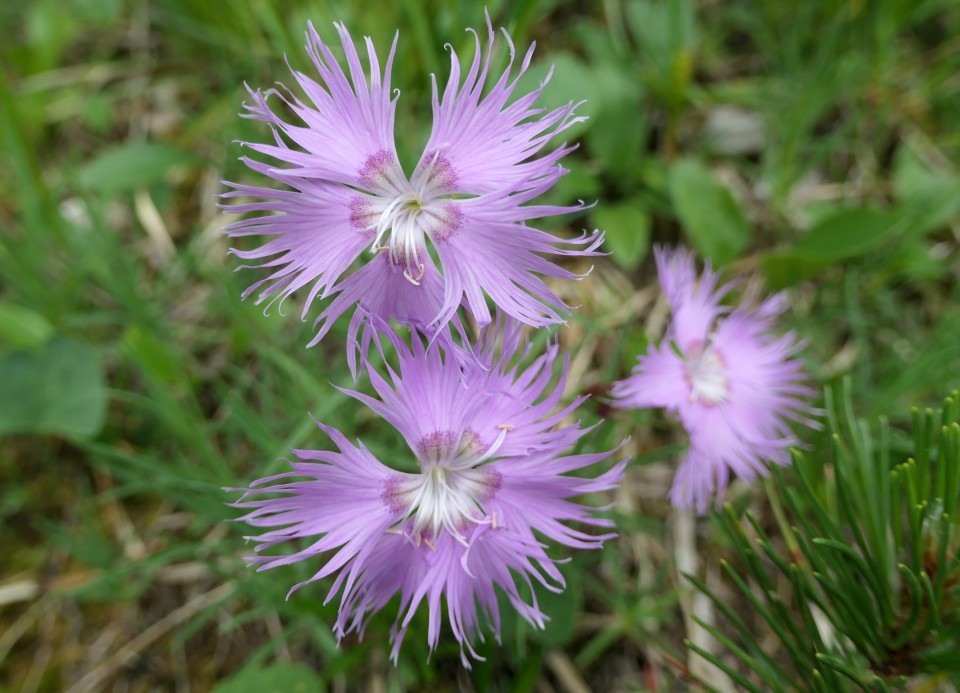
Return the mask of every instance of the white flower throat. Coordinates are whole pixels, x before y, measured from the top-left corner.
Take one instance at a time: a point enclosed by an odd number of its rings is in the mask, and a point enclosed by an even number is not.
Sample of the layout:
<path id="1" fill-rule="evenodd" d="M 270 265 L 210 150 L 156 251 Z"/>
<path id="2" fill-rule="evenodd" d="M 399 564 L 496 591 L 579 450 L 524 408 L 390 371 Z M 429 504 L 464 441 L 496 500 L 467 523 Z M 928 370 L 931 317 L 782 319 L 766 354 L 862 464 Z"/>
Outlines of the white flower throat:
<path id="1" fill-rule="evenodd" d="M 373 231 L 375 235 L 370 249 L 372 253 L 387 252 L 392 265 L 403 268 L 405 279 L 416 285 L 423 279 L 428 261 L 425 239 L 429 238 L 435 243 L 444 239 L 460 225 L 461 213 L 447 194 L 456 178 L 452 168 L 445 158 L 435 153 L 418 166 L 412 178 L 408 181 L 393 156 L 381 151 L 369 159 L 361 169 L 360 180 L 370 194 L 356 200 L 352 219 L 363 231 Z"/>
<path id="2" fill-rule="evenodd" d="M 698 342 L 694 342 L 688 349 L 684 357 L 684 364 L 686 376 L 691 389 L 690 401 L 698 401 L 708 406 L 712 406 L 721 403 L 726 400 L 729 394 L 729 384 L 726 372 L 726 366 L 720 354 L 709 343 L 705 347 Z"/>
<path id="3" fill-rule="evenodd" d="M 496 492 L 500 483 L 500 475 L 483 464 L 494 456 L 504 440 L 509 427 L 502 427 L 496 440 L 489 447 L 483 443 L 478 434 L 469 428 L 458 434 L 448 431 L 438 431 L 424 437 L 418 445 L 417 455 L 421 473 L 399 475 L 390 479 L 384 497 L 396 511 L 405 513 L 405 517 L 397 531 L 408 536 L 418 544 L 423 541 L 429 545 L 444 530 L 463 544 L 467 543 L 463 531 L 471 524 L 487 524 L 494 520 L 488 518 L 483 506 Z"/>

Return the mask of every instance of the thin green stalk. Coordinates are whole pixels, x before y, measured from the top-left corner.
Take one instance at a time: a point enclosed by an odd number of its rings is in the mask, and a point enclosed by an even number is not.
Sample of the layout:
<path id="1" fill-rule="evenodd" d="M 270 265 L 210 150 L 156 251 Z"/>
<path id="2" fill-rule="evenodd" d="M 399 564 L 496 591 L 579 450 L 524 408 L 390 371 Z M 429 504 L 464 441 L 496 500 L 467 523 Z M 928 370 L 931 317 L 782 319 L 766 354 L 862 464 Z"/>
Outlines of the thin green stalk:
<path id="1" fill-rule="evenodd" d="M 941 444 L 941 454 L 939 466 L 944 468 L 945 486 L 943 498 L 944 502 L 944 512 L 952 518 L 958 518 L 958 506 L 960 506 L 960 423 L 952 422 L 943 429 Z"/>
<path id="2" fill-rule="evenodd" d="M 818 573 L 814 573 L 814 577 L 818 584 L 827 594 L 833 607 L 832 612 L 837 616 L 833 623 L 851 638 L 860 650 L 866 652 L 882 652 L 882 644 L 879 640 L 875 625 L 864 620 L 864 616 L 860 605 L 850 603 L 850 599 L 853 595 L 839 588 L 825 575 Z"/>
<path id="3" fill-rule="evenodd" d="M 696 616 L 693 616 L 693 620 L 733 654 L 743 662 L 746 667 L 774 689 L 778 691 L 785 690 L 781 681 L 777 676 L 778 672 L 782 678 L 786 678 L 784 672 L 771 660 L 764 654 L 762 660 L 757 660 L 721 632 L 715 627 L 705 622 Z M 762 654 L 762 650 L 757 651 Z"/>
<path id="4" fill-rule="evenodd" d="M 906 620 L 901 627 L 899 635 L 895 638 L 891 646 L 892 651 L 896 651 L 903 647 L 910 638 L 916 625 L 919 615 L 922 596 L 920 584 L 916 577 L 909 567 L 903 564 L 898 564 L 899 573 L 904 577 L 906 585 L 910 592 L 910 611 Z"/>
<path id="5" fill-rule="evenodd" d="M 866 686 L 856 673 L 848 666 L 843 662 L 832 656 L 821 653 L 817 653 L 816 657 L 818 661 L 841 674 L 862 689 L 867 690 Z"/>
<path id="6" fill-rule="evenodd" d="M 776 618 L 766 606 L 756 596 L 747 584 L 726 561 L 721 561 L 721 565 L 756 611 L 768 624 L 788 649 L 793 647 L 792 641 L 788 636 L 780 619 Z M 792 653 L 799 658 L 799 653 L 792 650 Z"/>
<path id="7" fill-rule="evenodd" d="M 927 601 L 928 606 L 924 622 L 924 626 L 920 631 L 921 636 L 927 635 L 931 630 L 935 630 L 940 625 L 940 605 L 936 598 L 934 587 L 927 572 L 922 570 L 919 575 L 920 583 Z"/>
<path id="8" fill-rule="evenodd" d="M 776 668 L 777 666 L 773 660 L 769 658 L 752 635 L 752 630 L 740 617 L 727 601 L 722 600 L 699 579 L 689 574 L 684 574 L 685 578 L 701 592 L 709 598 L 714 605 L 724 616 L 750 647 L 770 667 Z M 791 645 L 786 643 L 788 647 Z"/>
<path id="9" fill-rule="evenodd" d="M 904 473 L 900 465 L 889 471 L 890 479 L 892 506 L 891 516 L 891 524 L 893 531 L 894 546 L 896 555 L 902 554 L 905 544 L 903 516 L 904 516 L 904 505 L 903 501 L 905 492 Z"/>
<path id="10" fill-rule="evenodd" d="M 699 655 L 722 671 L 743 688 L 741 689 L 754 693 L 763 693 L 763 691 L 752 683 L 741 674 L 724 662 L 721 659 L 689 640 L 684 641 L 687 648 Z M 709 682 L 703 681 L 705 685 L 710 686 Z"/>
<path id="11" fill-rule="evenodd" d="M 774 518 L 791 554 L 795 556 L 800 554 L 800 548 L 791 526 L 784 511 L 779 492 L 770 477 L 766 477 L 763 482 Z M 777 481 L 782 482 L 783 478 L 778 468 L 777 471 Z M 793 461 L 796 465 L 796 456 Z"/>
<path id="12" fill-rule="evenodd" d="M 883 619 L 885 609 L 889 609 L 889 604 L 886 600 L 886 591 L 885 586 L 866 562 L 852 547 L 845 543 L 827 539 L 813 538 L 812 542 L 816 545 L 833 550 L 843 556 L 855 566 L 856 572 L 862 575 L 867 580 L 873 593 L 873 600 Z M 856 581 L 855 576 L 850 576 Z"/>

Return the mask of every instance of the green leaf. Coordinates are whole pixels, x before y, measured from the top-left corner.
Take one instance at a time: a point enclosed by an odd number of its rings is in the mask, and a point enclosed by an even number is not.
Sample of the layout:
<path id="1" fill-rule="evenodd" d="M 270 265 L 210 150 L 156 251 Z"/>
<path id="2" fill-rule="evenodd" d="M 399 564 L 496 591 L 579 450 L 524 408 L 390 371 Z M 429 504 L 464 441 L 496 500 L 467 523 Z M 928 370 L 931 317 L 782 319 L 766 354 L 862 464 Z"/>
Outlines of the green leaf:
<path id="1" fill-rule="evenodd" d="M 695 42 L 695 4 L 689 0 L 677 0 L 667 3 L 650 0 L 634 0 L 625 7 L 626 22 L 646 54 L 656 62 L 661 69 L 665 69 L 675 63 L 680 55 L 692 50 Z"/>
<path id="2" fill-rule="evenodd" d="M 761 267 L 765 277 L 767 286 L 774 291 L 783 289 L 815 276 L 822 272 L 827 263 L 807 259 L 791 251 L 773 252 L 765 254 L 761 260 Z"/>
<path id="3" fill-rule="evenodd" d="M 528 656 L 523 658 L 519 670 L 512 683 L 511 690 L 515 693 L 528 693 L 537 689 L 537 684 L 541 679 L 541 674 L 543 666 L 542 655 L 540 651 L 535 651 Z"/>
<path id="4" fill-rule="evenodd" d="M 593 70 L 573 54 L 560 52 L 552 55 L 548 58 L 535 61 L 520 78 L 514 94 L 525 94 L 538 88 L 553 68 L 552 76 L 537 101 L 537 107 L 550 110 L 565 106 L 571 101 L 575 103 L 587 101 L 576 110 L 576 116 L 592 116 L 598 113 L 600 104 L 600 92 Z M 562 139 L 572 142 L 591 125 L 591 121 L 587 120 L 573 125 L 562 133 Z"/>
<path id="5" fill-rule="evenodd" d="M 696 34 L 695 7 L 693 0 L 672 0 L 668 2 L 660 2 L 653 0 L 634 0 L 625 7 L 625 19 L 642 51 L 641 77 L 645 79 L 657 97 L 674 110 L 684 101 L 694 71 Z"/>
<path id="6" fill-rule="evenodd" d="M 811 261 L 834 262 L 862 255 L 878 246 L 900 229 L 902 215 L 887 211 L 866 207 L 855 207 L 841 210 L 821 220 L 797 241 L 792 250 L 795 256 Z"/>
<path id="7" fill-rule="evenodd" d="M 537 597 L 541 610 L 549 619 L 544 630 L 534 630 L 534 638 L 541 643 L 548 646 L 562 647 L 572 639 L 582 604 L 582 594 L 577 573 L 573 571 L 568 571 L 566 588 L 560 593 L 554 592 L 537 587 Z"/>
<path id="8" fill-rule="evenodd" d="M 18 36 L 19 41 L 25 40 L 31 49 L 29 54 L 31 63 L 28 68 L 38 72 L 56 68 L 66 50 L 70 45 L 81 27 L 68 13 L 63 11 L 62 3 L 49 0 L 22 5 L 25 16 L 22 36 Z"/>
<path id="9" fill-rule="evenodd" d="M 687 158 L 674 163 L 669 172 L 669 188 L 675 212 L 694 246 L 700 254 L 718 265 L 724 265 L 736 258 L 748 245 L 750 230 L 745 214 L 728 188 L 716 181 L 709 169 L 700 161 Z"/>
<path id="10" fill-rule="evenodd" d="M 0 339 L 4 346 L 16 348 L 30 348 L 38 346 L 47 341 L 53 335 L 53 328 L 42 315 L 26 308 L 11 303 L 0 303 Z"/>
<path id="11" fill-rule="evenodd" d="M 265 667 L 255 666 L 248 666 L 220 683 L 213 689 L 213 693 L 313 693 L 324 690 L 323 682 L 317 675 L 315 671 L 304 665 L 296 663 L 277 663 Z"/>
<path id="12" fill-rule="evenodd" d="M 117 21 L 124 9 L 121 0 L 72 0 L 71 4 L 77 15 L 84 22 L 91 22 L 98 25 L 105 25 Z"/>
<path id="13" fill-rule="evenodd" d="M 639 179 L 641 170 L 638 164 L 643 156 L 647 133 L 641 86 L 632 72 L 609 64 L 602 64 L 596 67 L 596 82 L 601 93 L 600 109 L 585 136 L 585 141 L 591 155 L 598 160 L 603 170 L 622 191 L 636 187 L 632 182 Z"/>
<path id="14" fill-rule="evenodd" d="M 34 350 L 10 352 L 0 357 L 0 435 L 10 433 L 56 433 L 81 437 L 91 437 L 99 431 L 103 424 L 106 408 L 107 393 L 100 359 L 95 350 L 86 344 L 63 337 L 55 337 L 43 346 Z"/>
<path id="15" fill-rule="evenodd" d="M 195 161 L 194 157 L 170 145 L 159 142 L 129 142 L 102 151 L 84 166 L 80 170 L 79 181 L 84 188 L 105 193 L 115 193 L 149 186 L 164 180 L 168 172 L 176 166 L 189 165 Z"/>
<path id="16" fill-rule="evenodd" d="M 150 376 L 166 383 L 177 383 L 183 379 L 184 365 L 170 350 L 165 344 L 152 333 L 134 324 L 124 332 L 122 343 L 125 351 L 133 357 Z"/>
<path id="17" fill-rule="evenodd" d="M 909 218 L 909 231 L 920 234 L 927 233 L 941 227 L 960 213 L 960 178 L 945 173 L 933 171 L 923 163 L 909 146 L 899 149 L 894 165 L 893 180 L 897 201 Z"/>
<path id="18" fill-rule="evenodd" d="M 610 252 L 613 260 L 623 267 L 629 269 L 636 267 L 648 252 L 650 235 L 650 218 L 645 208 L 637 201 L 629 200 L 611 205 L 600 205 L 594 212 L 592 216 L 595 225 L 605 232 L 605 249 Z"/>

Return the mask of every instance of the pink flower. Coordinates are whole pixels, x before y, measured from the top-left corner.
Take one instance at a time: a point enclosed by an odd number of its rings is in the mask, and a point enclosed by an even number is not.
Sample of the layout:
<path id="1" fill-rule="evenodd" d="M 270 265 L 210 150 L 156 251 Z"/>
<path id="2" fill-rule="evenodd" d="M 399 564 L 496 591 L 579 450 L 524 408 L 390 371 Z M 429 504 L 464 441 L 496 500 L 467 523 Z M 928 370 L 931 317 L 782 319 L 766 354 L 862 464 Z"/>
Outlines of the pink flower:
<path id="1" fill-rule="evenodd" d="M 486 52 L 477 35 L 474 59 L 463 76 L 458 56 L 451 50 L 451 73 L 442 94 L 433 78 L 433 130 L 417 166 L 408 178 L 400 166 L 393 137 L 396 99 L 390 83 L 396 38 L 382 72 L 371 39 L 365 39 L 368 63 L 366 72 L 346 27 L 336 24 L 345 53 L 349 78 L 310 24 L 306 46 L 321 81 L 293 71 L 306 100 L 284 90 L 250 91 L 247 117 L 270 124 L 275 141 L 245 145 L 274 163 L 242 157 L 251 169 L 275 181 L 279 188 L 232 184 L 224 199 L 255 198 L 229 206 L 230 212 L 255 214 L 226 227 L 230 236 L 266 236 L 270 239 L 258 248 L 231 252 L 271 272 L 248 288 L 243 295 L 256 294 L 256 303 L 280 301 L 299 290 L 305 289 L 304 320 L 315 299 L 327 303 L 314 324 L 318 331 L 311 345 L 320 341 L 337 318 L 357 304 L 368 314 L 417 326 L 444 327 L 463 303 L 481 325 L 491 322 L 487 298 L 507 314 L 535 327 L 560 322 L 568 308 L 540 277 L 580 278 L 543 256 L 596 255 L 603 236 L 598 232 L 567 241 L 528 226 L 530 220 L 566 213 L 577 208 L 528 204 L 555 184 L 565 172 L 557 163 L 574 148 L 568 145 L 541 155 L 548 142 L 577 121 L 574 102 L 548 112 L 534 106 L 544 86 L 516 97 L 514 88 L 532 59 L 532 45 L 513 78 L 514 46 L 505 31 L 511 62 L 495 82 L 489 73 L 495 35 L 488 15 Z M 286 123 L 267 103 L 272 94 L 300 119 L 301 124 Z M 360 325 L 354 319 L 349 330 L 354 338 Z"/>
<path id="2" fill-rule="evenodd" d="M 730 310 L 719 303 L 733 285 L 718 286 L 718 275 L 708 268 L 698 278 L 692 253 L 659 248 L 655 251 L 660 283 L 673 311 L 673 320 L 663 341 L 641 357 L 631 376 L 614 384 L 613 393 L 619 406 L 633 408 L 664 407 L 676 414 L 690 436 L 690 448 L 675 477 L 670 496 L 673 504 L 679 507 L 694 506 L 703 514 L 714 496 L 721 498 L 733 474 L 747 481 L 766 473 L 768 460 L 783 466 L 790 462 L 789 448 L 799 443 L 789 426 L 790 420 L 817 426 L 809 417 L 817 412 L 804 401 L 815 393 L 805 382 L 801 362 L 796 356 L 802 345 L 791 332 L 777 337 L 772 331 L 775 319 L 786 306 L 782 295 L 774 295 L 755 307 L 741 306 Z"/>
<path id="3" fill-rule="evenodd" d="M 362 634 L 370 616 L 399 594 L 400 610 L 392 631 L 394 662 L 413 614 L 424 601 L 429 611 L 428 643 L 435 649 L 445 612 L 454 636 L 460 642 L 463 662 L 469 667 L 466 651 L 477 658 L 472 642 L 486 622 L 499 637 L 500 617 L 496 592 L 499 588 L 522 617 L 541 629 L 547 619 L 538 606 L 535 594 L 526 602 L 517 582 L 561 592 L 566 584 L 556 561 L 546 553 L 546 539 L 572 548 L 595 549 L 614 534 L 590 534 L 568 523 L 609 529 L 611 521 L 595 517 L 591 509 L 572 500 L 579 495 L 612 489 L 622 478 L 625 460 L 592 480 L 569 474 L 606 459 L 611 453 L 568 455 L 564 452 L 587 432 L 576 424 L 560 425 L 583 398 L 557 410 L 564 381 L 549 389 L 557 347 L 552 346 L 526 369 L 507 367 L 518 340 L 516 330 L 509 329 L 497 358 L 490 331 L 477 359 L 462 365 L 436 341 L 427 347 L 415 336 L 412 347 L 392 337 L 399 361 L 397 370 L 387 367 L 386 378 L 367 365 L 378 399 L 346 390 L 396 428 L 405 439 L 410 451 L 395 451 L 386 466 L 361 444 L 353 444 L 336 429 L 319 424 L 337 446 L 335 451 L 297 450 L 292 471 L 256 482 L 235 505 L 250 511 L 241 520 L 268 531 L 254 538 L 259 552 L 291 540 L 306 539 L 305 545 L 288 555 L 251 557 L 262 570 L 322 556 L 326 560 L 308 582 L 336 575 L 327 602 L 340 593 L 340 608 L 335 630 L 339 638 L 352 631 Z"/>

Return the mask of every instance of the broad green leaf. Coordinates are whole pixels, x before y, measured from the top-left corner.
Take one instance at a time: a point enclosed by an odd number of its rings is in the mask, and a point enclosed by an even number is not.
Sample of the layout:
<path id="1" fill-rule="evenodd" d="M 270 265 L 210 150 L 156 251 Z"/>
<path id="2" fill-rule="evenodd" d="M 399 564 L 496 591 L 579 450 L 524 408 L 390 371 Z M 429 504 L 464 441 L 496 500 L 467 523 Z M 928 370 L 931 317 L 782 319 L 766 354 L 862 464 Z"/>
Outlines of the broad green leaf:
<path id="1" fill-rule="evenodd" d="M 947 174 L 933 171 L 908 148 L 901 148 L 898 152 L 894 165 L 893 180 L 897 201 L 908 217 L 907 232 L 923 234 L 938 229 L 960 213 L 960 178 Z"/>
<path id="2" fill-rule="evenodd" d="M 695 41 L 695 10 L 693 0 L 671 0 L 671 2 L 659 2 L 652 0 L 634 0 L 625 7 L 627 24 L 647 55 L 653 59 L 663 69 L 676 63 L 680 55 L 692 49 Z"/>
<path id="3" fill-rule="evenodd" d="M 48 340 L 53 335 L 53 328 L 45 318 L 40 314 L 18 305 L 7 303 L 0 303 L 0 345 L 7 347 L 17 348 L 24 347 L 29 348 L 39 346 Z"/>
<path id="4" fill-rule="evenodd" d="M 599 205 L 592 215 L 594 225 L 605 233 L 604 249 L 611 253 L 611 258 L 621 266 L 628 269 L 636 267 L 649 251 L 650 227 L 650 218 L 645 208 L 636 201 L 630 200 L 618 203 Z"/>
<path id="5" fill-rule="evenodd" d="M 538 602 L 543 612 L 549 619 L 544 630 L 533 630 L 534 638 L 544 645 L 561 647 L 567 644 L 571 639 L 581 610 L 582 600 L 582 595 L 577 572 L 572 570 L 566 573 L 567 583 L 566 587 L 560 594 L 544 589 L 537 589 Z"/>
<path id="6" fill-rule="evenodd" d="M 632 72 L 608 64 L 597 66 L 596 79 L 601 95 L 600 109 L 585 136 L 585 141 L 591 155 L 599 161 L 603 171 L 615 181 L 621 190 L 635 188 L 634 182 L 639 179 L 641 172 L 639 162 L 643 156 L 647 132 L 643 105 L 641 84 Z"/>
<path id="7" fill-rule="evenodd" d="M 24 66 L 29 70 L 39 72 L 56 68 L 81 27 L 68 13 L 63 11 L 62 3 L 51 0 L 41 0 L 21 5 L 26 15 L 22 29 L 23 35 L 17 37 L 20 41 L 25 40 L 30 47 L 30 63 Z"/>
<path id="8" fill-rule="evenodd" d="M 0 435 L 10 433 L 55 433 L 83 437 L 94 436 L 102 427 L 106 410 L 107 392 L 99 356 L 93 348 L 83 343 L 64 337 L 55 337 L 38 349 L 8 352 L 0 357 Z"/>
<path id="9" fill-rule="evenodd" d="M 813 277 L 820 273 L 828 263 L 804 258 L 791 251 L 773 252 L 765 254 L 761 261 L 761 267 L 765 277 L 767 285 L 771 290 L 779 290 L 793 285 L 799 282 Z"/>
<path id="10" fill-rule="evenodd" d="M 73 6 L 79 20 L 85 23 L 89 22 L 98 25 L 106 25 L 117 20 L 123 12 L 124 7 L 121 0 L 72 0 L 69 4 Z"/>
<path id="11" fill-rule="evenodd" d="M 294 663 L 277 663 L 265 667 L 248 666 L 222 682 L 213 689 L 213 693 L 316 693 L 324 690 L 323 682 L 314 670 L 302 664 Z"/>
<path id="12" fill-rule="evenodd" d="M 841 210 L 823 219 L 806 232 L 793 247 L 792 252 L 798 257 L 811 261 L 834 262 L 861 255 L 877 247 L 901 228 L 900 222 L 902 215 L 891 212 L 865 207 L 856 207 Z"/>
<path id="13" fill-rule="evenodd" d="M 656 95 L 674 109 L 683 102 L 694 71 L 694 50 L 696 39 L 695 9 L 693 0 L 672 0 L 668 3 L 651 0 L 634 0 L 625 7 L 626 21 L 642 51 L 641 72 Z M 648 69 L 649 64 L 656 67 L 652 70 Z"/>
<path id="14" fill-rule="evenodd" d="M 747 246 L 751 234 L 746 216 L 729 189 L 719 183 L 705 165 L 698 160 L 686 158 L 674 163 L 669 172 L 669 188 L 675 211 L 686 233 L 699 253 L 717 265 L 724 265 L 736 258 Z"/>
<path id="15" fill-rule="evenodd" d="M 113 193 L 137 189 L 163 181 L 170 169 L 194 162 L 194 157 L 170 145 L 159 142 L 129 142 L 102 151 L 81 168 L 79 180 L 82 186 L 90 190 L 107 193 Z"/>
<path id="16" fill-rule="evenodd" d="M 541 681 L 543 664 L 543 654 L 539 651 L 534 651 L 522 659 L 516 675 L 514 679 L 511 683 L 511 690 L 515 693 L 531 693 L 537 689 L 537 684 Z"/>

